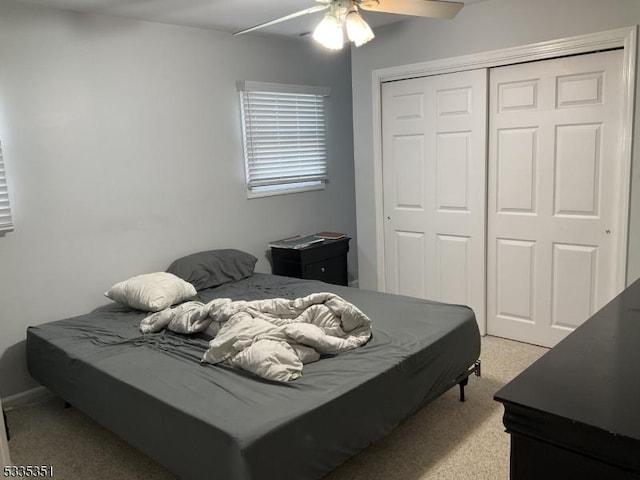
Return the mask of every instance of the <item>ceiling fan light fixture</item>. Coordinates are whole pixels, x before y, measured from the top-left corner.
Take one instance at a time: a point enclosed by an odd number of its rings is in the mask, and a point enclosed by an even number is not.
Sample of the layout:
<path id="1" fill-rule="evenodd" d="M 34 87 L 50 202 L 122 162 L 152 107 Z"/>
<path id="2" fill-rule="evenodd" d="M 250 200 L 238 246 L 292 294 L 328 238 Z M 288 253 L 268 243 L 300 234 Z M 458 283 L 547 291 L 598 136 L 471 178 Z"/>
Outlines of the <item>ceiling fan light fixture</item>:
<path id="1" fill-rule="evenodd" d="M 362 17 L 357 10 L 352 10 L 346 15 L 345 22 L 348 39 L 358 47 L 372 40 L 375 36 L 371 28 Z"/>
<path id="2" fill-rule="evenodd" d="M 373 39 L 374 35 L 370 27 L 359 14 L 359 10 L 432 18 L 453 18 L 465 4 L 461 1 L 447 0 L 315 0 L 320 4 L 234 33 L 234 35 L 240 35 L 264 28 L 305 15 L 328 10 L 329 11 L 315 29 L 312 36 L 318 42 L 327 48 L 337 50 L 341 49 L 344 44 L 343 26 L 346 26 L 347 34 L 350 40 L 358 47 Z"/>
<path id="3" fill-rule="evenodd" d="M 328 12 L 316 27 L 312 35 L 313 39 L 325 47 L 332 50 L 338 50 L 343 48 L 344 42 L 344 36 L 341 22 L 339 20 L 332 12 Z"/>

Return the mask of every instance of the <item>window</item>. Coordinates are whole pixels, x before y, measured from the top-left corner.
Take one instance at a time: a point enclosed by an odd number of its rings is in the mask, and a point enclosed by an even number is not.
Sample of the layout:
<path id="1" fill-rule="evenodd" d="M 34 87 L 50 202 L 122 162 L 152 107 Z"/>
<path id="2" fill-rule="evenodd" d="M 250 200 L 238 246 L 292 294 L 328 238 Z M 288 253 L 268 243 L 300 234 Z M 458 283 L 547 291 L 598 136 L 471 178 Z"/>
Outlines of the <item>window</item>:
<path id="1" fill-rule="evenodd" d="M 0 143 L 0 234 L 4 232 L 11 231 L 13 230 L 13 228 L 9 198 L 6 175 L 5 173 L 2 152 L 2 148 Z"/>
<path id="2" fill-rule="evenodd" d="M 323 188 L 327 178 L 326 121 L 325 116 L 325 98 L 329 93 L 329 88 L 250 82 L 238 82 L 241 104 L 245 161 L 246 179 L 249 197 L 288 193 Z"/>

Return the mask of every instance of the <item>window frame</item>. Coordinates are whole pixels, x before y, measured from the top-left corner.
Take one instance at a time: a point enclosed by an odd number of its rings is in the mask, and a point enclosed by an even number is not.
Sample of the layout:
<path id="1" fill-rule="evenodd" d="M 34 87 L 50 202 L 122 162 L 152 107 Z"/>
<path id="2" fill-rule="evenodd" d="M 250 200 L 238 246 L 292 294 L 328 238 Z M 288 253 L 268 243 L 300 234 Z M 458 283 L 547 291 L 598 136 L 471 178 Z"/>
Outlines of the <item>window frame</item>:
<path id="1" fill-rule="evenodd" d="M 14 231 L 14 226 L 13 213 L 10 200 L 8 175 L 6 173 L 6 168 L 3 157 L 2 143 L 0 140 L 0 236 L 3 236 L 7 233 Z"/>
<path id="2" fill-rule="evenodd" d="M 326 87 L 247 81 L 237 81 L 236 86 L 238 91 L 240 103 L 243 151 L 244 157 L 245 183 L 248 198 L 259 198 L 263 197 L 320 190 L 324 189 L 328 178 L 327 115 L 327 104 L 326 99 L 330 94 L 330 88 Z M 317 148 L 317 156 L 309 163 L 320 167 L 323 172 L 316 175 L 317 178 L 299 182 L 285 181 L 281 183 L 275 182 L 271 185 L 250 185 L 251 162 L 255 162 L 255 158 L 251 151 L 256 142 L 249 132 L 256 124 L 248 125 L 247 112 L 251 110 L 251 105 L 246 106 L 246 102 L 252 99 L 252 94 L 274 94 L 272 101 L 277 102 L 278 95 L 283 98 L 290 96 L 306 96 L 321 97 L 322 125 L 318 129 L 317 122 L 317 117 L 315 117 L 317 130 L 322 138 L 321 146 Z"/>

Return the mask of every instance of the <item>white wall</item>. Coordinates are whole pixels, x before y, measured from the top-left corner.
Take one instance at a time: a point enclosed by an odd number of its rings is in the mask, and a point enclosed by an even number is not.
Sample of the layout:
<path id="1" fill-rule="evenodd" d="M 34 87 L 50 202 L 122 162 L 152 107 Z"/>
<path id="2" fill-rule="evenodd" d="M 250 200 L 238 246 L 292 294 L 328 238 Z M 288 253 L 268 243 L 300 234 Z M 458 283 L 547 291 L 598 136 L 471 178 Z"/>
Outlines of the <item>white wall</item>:
<path id="1" fill-rule="evenodd" d="M 3 0 L 0 4 L 0 130 L 14 211 L 15 232 L 0 238 L 0 396 L 12 395 L 35 386 L 26 371 L 24 341 L 27 326 L 76 315 L 108 302 L 101 294 L 114 283 L 135 274 L 165 269 L 174 258 L 200 250 L 232 246 L 258 256 L 257 271 L 270 272 L 265 242 L 291 234 L 333 229 L 355 235 L 355 212 L 349 51 L 337 55 L 323 53 L 306 41 L 251 36 L 235 37 L 225 33 L 70 12 Z M 245 194 L 237 79 L 330 86 L 328 139 L 330 182 L 324 191 L 248 200 Z M 355 247 L 349 257 L 351 273 L 357 272 Z"/>
<path id="2" fill-rule="evenodd" d="M 359 282 L 361 288 L 377 289 L 375 213 L 372 125 L 372 70 L 380 68 L 402 65 L 511 47 L 640 24 L 640 0 L 487 0 L 483 2 L 465 6 L 454 20 L 416 19 L 378 29 L 375 40 L 360 48 L 352 50 L 352 65 L 354 128 L 354 153 L 355 157 Z M 628 277 L 630 281 L 640 277 L 640 151 L 640 122 L 636 121 L 635 125 L 630 235 L 629 242 Z M 640 111 L 636 101 L 636 117 Z"/>

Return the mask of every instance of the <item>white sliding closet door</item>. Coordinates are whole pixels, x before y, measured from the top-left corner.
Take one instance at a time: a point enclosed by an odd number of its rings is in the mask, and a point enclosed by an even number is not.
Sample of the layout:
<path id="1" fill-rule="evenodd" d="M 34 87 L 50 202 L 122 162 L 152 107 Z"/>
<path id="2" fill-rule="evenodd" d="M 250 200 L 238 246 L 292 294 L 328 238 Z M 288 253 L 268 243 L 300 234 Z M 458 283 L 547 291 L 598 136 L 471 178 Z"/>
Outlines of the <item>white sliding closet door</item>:
<path id="1" fill-rule="evenodd" d="M 383 187 L 385 247 L 384 254 L 386 291 L 444 302 L 468 305 L 474 310 L 481 332 L 485 332 L 485 258 L 487 70 L 482 69 L 385 83 L 382 87 Z"/>
<path id="2" fill-rule="evenodd" d="M 621 123 L 621 79 L 623 52 L 619 50 L 495 68 L 490 70 L 490 101 L 487 298 L 488 333 L 545 346 L 553 346 L 616 295 L 617 256 L 627 254 L 618 250 L 619 214 L 618 186 L 622 175 L 618 141 Z"/>

